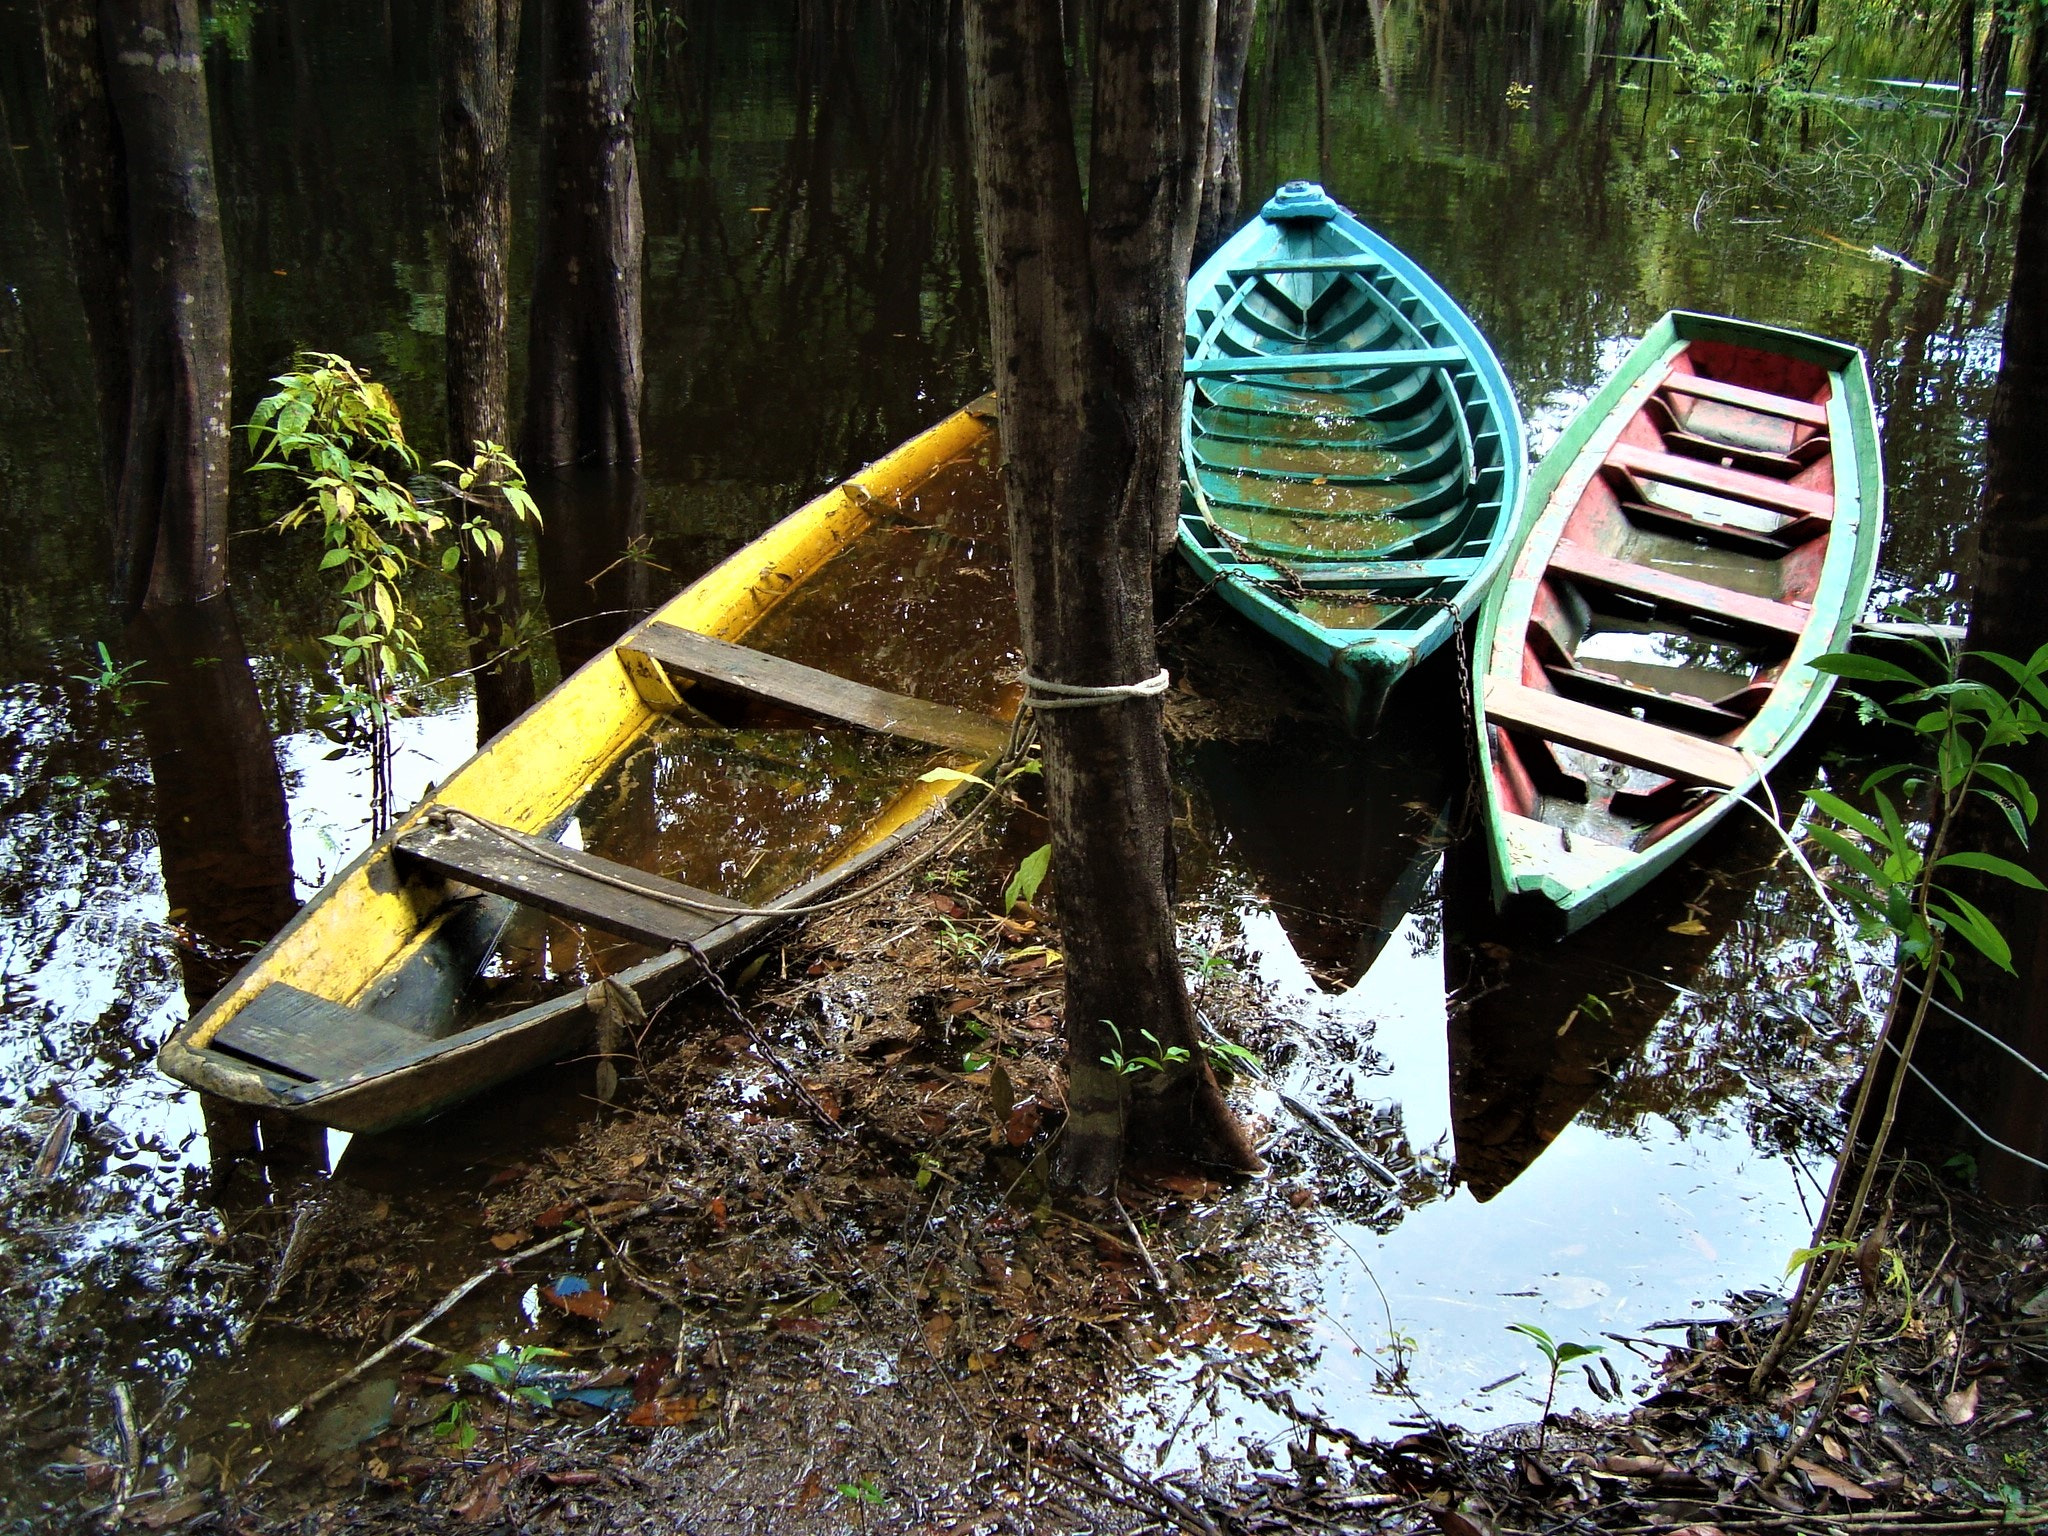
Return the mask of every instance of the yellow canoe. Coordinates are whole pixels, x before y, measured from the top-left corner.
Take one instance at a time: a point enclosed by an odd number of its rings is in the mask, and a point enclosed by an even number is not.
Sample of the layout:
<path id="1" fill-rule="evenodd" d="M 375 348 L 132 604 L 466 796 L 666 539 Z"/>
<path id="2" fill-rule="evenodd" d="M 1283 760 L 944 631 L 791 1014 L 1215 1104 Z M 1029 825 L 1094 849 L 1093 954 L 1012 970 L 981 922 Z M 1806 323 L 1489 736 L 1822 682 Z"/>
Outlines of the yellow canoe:
<path id="1" fill-rule="evenodd" d="M 204 1092 L 352 1132 L 378 1131 L 419 1119 L 523 1072 L 587 1048 L 594 1034 L 595 980 L 608 974 L 649 1007 L 702 974 L 690 948 L 713 960 L 733 955 L 788 919 L 771 910 L 819 899 L 939 817 L 953 785 L 921 779 L 928 768 L 990 761 L 1006 745 L 1018 695 L 999 667 L 1015 630 L 1002 549 L 988 522 L 995 461 L 993 404 L 986 397 L 934 426 L 768 530 L 602 651 L 476 754 L 322 890 L 159 1054 L 162 1071 Z M 953 683 L 895 692 L 872 678 L 906 676 L 946 647 L 919 642 L 914 614 L 960 609 L 971 595 L 982 607 L 952 651 Z M 603 811 L 630 800 L 633 820 L 667 856 L 639 860 L 709 876 L 709 890 L 589 850 L 616 842 Z M 750 863 L 704 853 L 766 796 L 801 809 L 802 827 L 756 831 Z M 811 745 L 763 756 L 795 726 Z M 979 531 L 961 533 L 954 515 L 980 515 Z M 867 613 L 829 606 L 857 599 Z"/>

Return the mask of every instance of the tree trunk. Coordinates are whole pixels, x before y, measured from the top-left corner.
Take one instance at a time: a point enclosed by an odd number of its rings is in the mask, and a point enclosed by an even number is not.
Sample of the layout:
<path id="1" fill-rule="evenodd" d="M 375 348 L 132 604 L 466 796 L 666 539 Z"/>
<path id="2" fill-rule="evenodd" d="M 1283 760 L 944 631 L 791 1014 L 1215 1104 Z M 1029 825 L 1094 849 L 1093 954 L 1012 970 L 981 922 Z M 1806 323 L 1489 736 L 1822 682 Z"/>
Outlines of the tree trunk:
<path id="1" fill-rule="evenodd" d="M 102 0 L 96 9 L 77 0 L 46 0 L 42 22 L 69 216 L 101 403 L 102 450 L 112 505 L 114 601 L 126 616 L 144 607 L 198 602 L 225 590 L 230 304 L 215 185 L 196 0 Z"/>
<path id="2" fill-rule="evenodd" d="M 1978 555 L 1967 646 L 2027 658 L 2042 642 L 2039 583 L 2048 569 L 2048 460 L 2040 425 L 2048 416 L 2048 173 L 2047 136 L 2033 135 L 2019 213 L 2013 276 L 2004 325 L 2002 360 L 1988 422 L 1985 491 L 1978 533 Z M 1970 956 L 1958 965 L 1965 993 L 1960 1008 L 2032 1061 L 2048 1068 L 2048 898 L 2010 883 L 1964 876 L 1954 883 L 1998 925 L 2012 946 L 2015 975 Z M 1946 1094 L 1964 1104 L 1991 1135 L 2039 1159 L 2048 1157 L 2048 1085 L 1963 1027 L 1934 1012 L 1920 1062 Z M 2031 850 L 2020 845 L 2001 813 L 1974 800 L 1953 846 L 2003 855 L 2048 879 L 2048 844 L 2037 830 Z M 2035 1203 L 2048 1188 L 2041 1171 L 1968 1138 L 1980 1161 L 1986 1191 L 2017 1206 Z M 2048 792 L 2048 742 L 2035 740 L 2013 764 L 2039 793 Z"/>
<path id="3" fill-rule="evenodd" d="M 1004 475 L 1024 649 L 1035 676 L 1064 685 L 1136 684 L 1156 674 L 1151 572 L 1175 513 L 1173 472 L 1185 283 L 1206 149 L 1215 6 L 1171 0 L 1104 0 L 1097 43 L 1088 196 L 1082 194 L 1057 0 L 970 0 L 966 11 L 973 136 L 1004 451 Z M 1246 1170 L 1260 1165 L 1205 1061 L 1179 964 L 1170 902 L 1172 790 L 1156 698 L 1040 713 L 1066 967 L 1069 1111 L 1059 1175 L 1094 1193 L 1112 1188 L 1127 1151 L 1151 1151 Z M 1103 1062 L 1115 1051 L 1163 1063 L 1127 1074 Z"/>
<path id="4" fill-rule="evenodd" d="M 145 613 L 128 632 L 126 648 L 152 686 L 136 689 L 154 792 L 154 819 L 167 903 L 199 943 L 179 947 L 179 959 L 189 1005 L 196 1010 L 234 975 L 251 947 L 268 941 L 297 910 L 287 804 L 272 737 L 231 604 L 225 596 L 204 603 Z"/>
<path id="5" fill-rule="evenodd" d="M 446 384 L 451 456 L 465 463 L 481 442 L 503 446 L 509 442 L 507 258 L 510 216 L 509 121 L 517 60 L 520 0 L 447 0 L 443 40 L 441 171 L 449 237 L 446 284 Z M 509 632 L 516 631 L 520 610 L 518 525 L 501 503 L 485 514 L 504 540 L 503 552 L 494 556 L 465 542 L 461 552 L 463 607 L 475 680 L 480 741 L 493 736 L 534 702 L 531 664 L 522 656 L 503 658 Z"/>
<path id="6" fill-rule="evenodd" d="M 129 249 L 126 178 L 120 135 L 107 95 L 96 6 L 92 0 L 43 0 L 40 10 L 41 38 L 72 260 L 82 303 L 98 401 L 104 488 L 110 502 L 119 485 L 127 438 L 131 314 L 128 281 Z"/>
<path id="7" fill-rule="evenodd" d="M 1245 74 L 1255 25 L 1258 0 L 1218 0 L 1213 99 L 1209 115 L 1208 142 L 1197 229 L 1192 261 L 1198 264 L 1222 244 L 1238 226 L 1243 184 L 1240 108 Z"/>
<path id="8" fill-rule="evenodd" d="M 1990 21 L 1976 73 L 1976 113 L 1979 118 L 1995 122 L 2003 118 L 2010 73 L 2010 62 L 2014 40 L 2014 19 L 2009 0 L 1993 0 Z"/>
<path id="9" fill-rule="evenodd" d="M 641 456 L 643 220 L 634 136 L 633 0 L 543 0 L 543 68 L 545 99 L 541 170 L 543 206 L 531 304 L 527 408 L 522 458 L 528 469 L 583 461 L 636 464 Z"/>

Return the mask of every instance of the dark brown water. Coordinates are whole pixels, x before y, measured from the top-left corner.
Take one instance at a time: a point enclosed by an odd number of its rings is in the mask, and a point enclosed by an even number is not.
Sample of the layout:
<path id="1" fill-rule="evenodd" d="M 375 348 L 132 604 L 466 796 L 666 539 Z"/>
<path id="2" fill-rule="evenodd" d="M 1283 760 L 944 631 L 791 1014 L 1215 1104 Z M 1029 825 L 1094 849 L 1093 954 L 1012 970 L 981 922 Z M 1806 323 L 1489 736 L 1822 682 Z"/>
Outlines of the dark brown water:
<path id="1" fill-rule="evenodd" d="M 1327 1198 L 1314 1243 L 1260 1259 L 1287 1278 L 1321 1353 L 1301 1388 L 1362 1429 L 1414 1412 L 1380 1382 L 1398 1365 L 1431 1409 L 1477 1419 L 1530 1417 L 1528 1364 L 1503 1325 L 1530 1320 L 1572 1337 L 1631 1334 L 1777 1278 L 1805 1225 L 1819 1121 L 1857 1040 L 1845 959 L 1763 829 L 1734 826 L 1658 889 L 1562 948 L 1490 928 L 1465 847 L 1443 851 L 1461 772 L 1452 671 L 1413 680 L 1381 744 L 1360 750 L 1313 721 L 1259 744 L 1185 749 L 1190 939 L 1271 980 L 1295 1022 L 1268 1053 L 1288 1091 L 1324 1107 L 1403 1178 L 1396 1202 L 1314 1137 L 1276 1147 L 1280 1172 L 1313 1171 Z M 0 0 L 0 664 L 0 1021 L 0 1270 L 10 1403 L 65 1395 L 81 1424 L 104 1424 L 106 1383 L 130 1380 L 147 1416 L 187 1382 L 196 1440 L 319 1379 L 338 1352 L 267 1337 L 238 1353 L 234 1302 L 253 1282 L 213 1262 L 204 1234 L 261 1212 L 292 1176 L 214 1162 L 200 1105 L 150 1068 L 154 1046 L 367 837 L 367 773 L 312 723 L 325 599 L 304 549 L 260 530 L 274 510 L 252 491 L 238 503 L 233 624 L 123 637 L 108 626 L 90 382 L 57 193 L 31 5 Z M 1528 409 L 1539 450 L 1665 308 L 1710 308 L 1826 332 L 1870 351 L 1893 505 L 1880 592 L 1953 616 L 1965 574 L 2005 268 L 2004 207 L 1928 166 L 1943 120 L 1854 77 L 1803 110 L 1684 96 L 1562 7 L 1523 6 L 1471 33 L 1396 0 L 1377 32 L 1360 6 L 1332 40 L 1331 97 L 1319 115 L 1306 11 L 1280 6 L 1250 79 L 1249 207 L 1285 176 L 1312 175 L 1431 270 L 1492 338 Z M 567 477 L 539 488 L 551 528 L 526 570 L 561 669 L 782 514 L 985 388 L 984 319 L 947 49 L 858 7 L 854 25 L 804 34 L 785 11 L 693 2 L 644 49 L 641 160 L 648 233 L 646 474 Z M 233 288 L 238 413 L 297 345 L 346 352 L 393 386 L 417 442 L 438 441 L 441 355 L 433 49 L 423 12 L 219 7 L 208 67 Z M 578 1123 L 587 1079 L 558 1073 L 412 1132 L 348 1146 L 331 1177 L 474 1250 L 483 1183 Z M 856 611 L 882 634 L 871 682 L 991 708 L 991 672 L 943 673 L 1008 639 L 989 507 L 963 525 L 903 519 L 910 564 L 934 631 L 883 599 Z M 407 803 L 474 746 L 461 685 L 426 688 L 399 729 L 398 798 Z M 737 891 L 762 872 L 760 823 L 707 838 L 694 825 L 664 844 L 685 879 Z M 635 804 L 680 817 L 698 771 L 690 744 L 667 744 L 634 770 Z M 760 739 L 746 768 L 770 817 L 789 782 L 819 782 L 814 744 Z M 761 643 L 831 666 L 846 613 L 791 604 Z M 65 1107 L 80 1111 L 78 1139 L 52 1184 L 32 1186 L 25 1169 Z M 436 664 L 462 665 L 452 592 L 422 589 Z M 12 1518 L 73 1492 L 20 1455 Z M 1133 1418 L 1180 1416 L 1175 1389 L 1132 1379 Z M 95 686 L 101 639 L 153 686 Z M 521 164 L 514 297 L 522 304 L 532 166 Z M 828 777 L 857 811 L 866 771 L 835 763 Z M 1896 60 L 1846 55 L 1862 76 L 1898 73 Z M 530 93 L 517 142 L 536 142 Z"/>

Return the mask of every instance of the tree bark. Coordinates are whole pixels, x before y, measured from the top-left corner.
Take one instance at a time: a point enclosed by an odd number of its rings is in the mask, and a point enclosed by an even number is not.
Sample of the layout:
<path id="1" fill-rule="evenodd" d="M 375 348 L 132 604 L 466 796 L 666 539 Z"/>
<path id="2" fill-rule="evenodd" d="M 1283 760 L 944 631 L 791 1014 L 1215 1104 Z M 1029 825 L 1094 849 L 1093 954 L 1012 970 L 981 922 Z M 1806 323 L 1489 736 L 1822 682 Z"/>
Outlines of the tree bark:
<path id="1" fill-rule="evenodd" d="M 1097 686 L 1137 683 L 1156 674 L 1151 571 L 1174 517 L 1174 404 L 1179 398 L 1184 294 L 1205 153 L 1215 6 L 1164 0 L 1104 0 L 1098 33 L 1087 197 L 1083 198 L 1057 0 L 969 0 L 966 11 L 973 138 L 1004 453 L 1004 475 L 1024 651 L 1040 679 Z M 1172 792 L 1158 700 L 1132 697 L 1105 705 L 1040 713 L 1065 964 L 1069 1118 L 1061 1146 L 1060 1177 L 1095 1193 L 1112 1188 L 1127 1151 L 1151 1151 L 1249 1171 L 1261 1166 L 1206 1064 L 1179 964 L 1170 901 Z M 1165 1064 L 1125 1074 L 1102 1061 L 1117 1050 Z"/>
<path id="2" fill-rule="evenodd" d="M 543 68 L 545 99 L 542 153 L 543 208 L 532 298 L 523 461 L 529 469 L 578 462 L 637 463 L 641 457 L 643 217 L 634 138 L 635 103 L 632 40 L 633 0 L 543 0 Z"/>
<path id="3" fill-rule="evenodd" d="M 1240 111 L 1244 80 L 1256 20 L 1258 0 L 1218 0 L 1213 99 L 1210 111 L 1204 175 L 1192 262 L 1200 263 L 1237 229 L 1243 184 Z"/>
<path id="4" fill-rule="evenodd" d="M 441 171 L 449 238 L 446 284 L 446 385 L 452 457 L 466 462 L 479 443 L 509 443 L 507 262 L 510 218 L 510 107 L 517 62 L 520 0 L 448 0 L 445 12 L 441 85 Z M 463 607 L 477 696 L 479 738 L 486 741 L 533 704 L 533 672 L 527 658 L 502 656 L 520 617 L 518 525 L 500 499 L 485 515 L 504 540 L 503 553 L 492 555 L 464 542 L 461 553 Z"/>
<path id="5" fill-rule="evenodd" d="M 128 630 L 126 651 L 141 662 L 140 674 L 153 685 L 136 690 L 154 790 L 154 819 L 167 903 L 199 943 L 179 947 L 179 957 L 188 1003 L 195 1011 L 233 976 L 252 946 L 268 941 L 297 910 L 286 797 L 270 731 L 231 603 L 222 597 L 201 604 L 147 612 Z"/>
<path id="6" fill-rule="evenodd" d="M 144 607 L 195 603 L 225 590 L 230 301 L 215 185 L 197 0 L 45 0 L 42 22 L 71 230 L 101 398 L 102 450 L 112 508 L 114 601 L 127 617 Z"/>
<path id="7" fill-rule="evenodd" d="M 2048 462 L 2040 426 L 2048 417 L 2048 154 L 2048 135 L 2033 134 L 2018 220 L 2013 276 L 2004 325 L 2002 359 L 1988 422 L 1985 490 L 1978 533 L 1978 554 L 1967 646 L 2027 659 L 2042 642 L 2038 584 L 2048 568 Z M 1958 964 L 1965 995 L 1959 1007 L 2029 1059 L 2048 1068 L 2048 898 L 2011 883 L 1965 876 L 1954 883 L 1998 925 L 2013 948 L 2014 975 L 1971 956 Z M 2048 1085 L 1936 1010 L 1921 1063 L 1950 1097 L 1959 1099 L 1991 1134 L 2036 1158 L 2048 1157 Z M 2048 847 L 2037 829 L 2031 849 L 2022 846 L 1996 808 L 1974 801 L 1952 845 L 1998 854 L 2048 879 Z M 1988 1193 L 2019 1206 L 2037 1202 L 2048 1188 L 2041 1171 L 1971 1139 Z M 2036 739 L 2013 764 L 2039 793 L 2048 793 L 2048 742 Z M 1951 1122 L 1946 1110 L 1927 1111 Z"/>

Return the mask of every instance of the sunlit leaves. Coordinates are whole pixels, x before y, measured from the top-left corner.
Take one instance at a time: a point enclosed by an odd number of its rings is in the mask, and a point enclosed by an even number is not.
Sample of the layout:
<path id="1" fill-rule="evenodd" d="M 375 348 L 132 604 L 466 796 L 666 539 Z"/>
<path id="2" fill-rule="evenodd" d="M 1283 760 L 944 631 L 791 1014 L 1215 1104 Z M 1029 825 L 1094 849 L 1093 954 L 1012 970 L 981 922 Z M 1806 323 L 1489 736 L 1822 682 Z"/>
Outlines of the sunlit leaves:
<path id="1" fill-rule="evenodd" d="M 1901 727 L 1923 740 L 1928 758 L 1891 765 L 1867 777 L 1861 789 L 1869 810 L 1827 790 L 1812 791 L 1808 797 L 1819 815 L 1808 836 L 1832 857 L 1843 876 L 1834 887 L 1857 914 L 1867 938 L 1891 937 L 1904 960 L 1924 966 L 1947 954 L 1939 938 L 1953 935 L 2000 968 L 2012 970 L 2011 946 L 1993 921 L 1974 903 L 1937 878 L 1943 871 L 1963 870 L 2037 890 L 2048 890 L 2037 876 L 2013 860 L 1975 850 L 1948 852 L 1947 841 L 1972 795 L 1995 804 L 2024 848 L 2039 802 L 2027 780 L 1996 755 L 2042 734 L 2048 697 L 2048 645 L 2024 662 L 1993 653 L 1945 654 L 1915 640 L 1910 645 L 1926 664 L 1925 673 L 1871 655 L 1831 654 L 1814 660 L 1816 671 L 1899 690 L 1888 700 L 1856 694 L 1863 718 Z M 2009 682 L 2003 690 L 1983 679 L 2000 674 Z"/>

